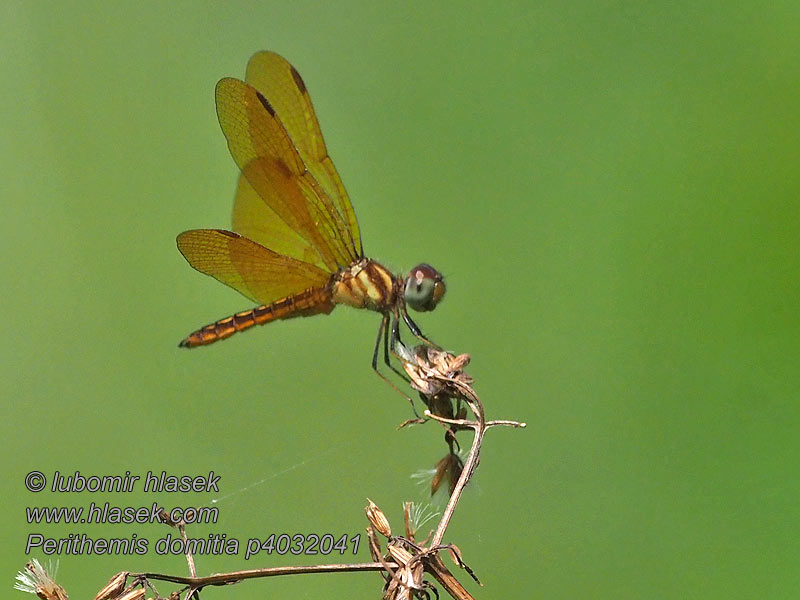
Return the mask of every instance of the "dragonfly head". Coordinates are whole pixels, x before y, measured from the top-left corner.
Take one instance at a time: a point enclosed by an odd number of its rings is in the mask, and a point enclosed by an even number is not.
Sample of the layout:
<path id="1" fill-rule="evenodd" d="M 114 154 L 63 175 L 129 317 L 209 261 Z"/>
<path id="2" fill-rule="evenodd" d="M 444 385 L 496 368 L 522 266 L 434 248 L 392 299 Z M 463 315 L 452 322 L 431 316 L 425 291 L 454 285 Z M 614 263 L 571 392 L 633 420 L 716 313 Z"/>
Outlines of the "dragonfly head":
<path id="1" fill-rule="evenodd" d="M 424 312 L 433 310 L 442 298 L 446 290 L 442 275 L 435 269 L 428 264 L 422 263 L 412 269 L 405 281 L 404 288 L 404 297 L 406 304 L 416 311 Z"/>

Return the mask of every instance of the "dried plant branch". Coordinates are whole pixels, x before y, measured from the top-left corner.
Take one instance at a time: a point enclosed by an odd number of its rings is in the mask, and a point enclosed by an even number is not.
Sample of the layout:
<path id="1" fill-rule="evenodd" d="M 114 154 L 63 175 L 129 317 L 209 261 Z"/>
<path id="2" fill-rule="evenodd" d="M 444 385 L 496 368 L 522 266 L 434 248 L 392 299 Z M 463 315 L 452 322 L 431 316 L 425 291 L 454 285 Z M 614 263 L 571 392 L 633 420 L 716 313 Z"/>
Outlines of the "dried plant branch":
<path id="1" fill-rule="evenodd" d="M 422 394 L 423 398 L 442 397 L 464 400 L 477 420 L 456 419 L 438 415 L 429 409 L 425 411 L 425 415 L 440 422 L 462 428 L 471 428 L 474 432 L 472 444 L 460 475 L 451 492 L 450 498 L 431 541 L 431 546 L 435 548 L 441 545 L 444 535 L 463 491 L 473 474 L 479 461 L 480 450 L 485 433 L 489 427 L 496 426 L 526 427 L 525 423 L 507 420 L 486 421 L 483 405 L 471 385 L 472 379 L 462 370 L 469 362 L 469 356 L 465 354 L 457 356 L 425 346 L 417 346 L 412 350 L 399 343 L 397 349 L 406 371 L 411 378 L 411 385 Z"/>
<path id="2" fill-rule="evenodd" d="M 191 553 L 188 543 L 188 538 L 185 530 L 186 522 L 182 518 L 180 521 L 176 522 L 172 520 L 168 512 L 162 508 L 159 515 L 164 523 L 178 529 L 182 541 L 186 550 L 186 557 L 191 577 L 196 577 L 197 575 L 194 559 Z M 189 514 L 193 514 L 192 510 Z"/>
<path id="3" fill-rule="evenodd" d="M 447 429 L 446 437 L 452 454 L 456 431 L 463 429 L 472 429 L 474 433 L 471 447 L 463 466 L 458 467 L 458 477 L 451 490 L 450 498 L 429 544 L 420 545 L 415 542 L 415 531 L 411 531 L 408 505 L 405 512 L 406 538 L 392 537 L 391 530 L 384 514 L 370 501 L 366 514 L 372 525 L 369 530 L 372 558 L 380 557 L 379 545 L 375 535 L 376 530 L 388 538 L 387 555 L 403 566 L 387 580 L 384 592 L 384 599 L 402 599 L 414 597 L 430 597 L 426 590 L 431 586 L 422 579 L 422 573 L 429 573 L 455 600 L 471 600 L 472 596 L 444 565 L 439 554 L 443 550 L 448 550 L 456 563 L 463 568 L 480 584 L 473 572 L 464 562 L 457 547 L 442 544 L 444 535 L 463 491 L 477 468 L 483 437 L 490 426 L 525 427 L 525 423 L 507 420 L 486 421 L 482 402 L 471 386 L 472 380 L 462 369 L 469 363 L 469 355 L 457 356 L 425 346 L 420 346 L 410 349 L 398 342 L 394 347 L 412 384 L 428 407 L 425 416 L 444 424 Z M 459 407 L 462 401 L 467 405 L 475 417 L 475 421 L 465 419 Z"/>
<path id="4" fill-rule="evenodd" d="M 440 553 L 447 550 L 455 563 L 480 584 L 474 573 L 462 559 L 460 550 L 453 544 L 443 544 L 443 538 L 463 492 L 476 470 L 485 433 L 491 426 L 526 427 L 525 423 L 509 420 L 486 420 L 483 405 L 472 387 L 472 378 L 462 370 L 471 360 L 465 353 L 459 356 L 425 346 L 407 347 L 397 340 L 395 351 L 410 379 L 411 386 L 418 391 L 428 408 L 424 413 L 426 418 L 442 423 L 446 430 L 445 438 L 450 452 L 437 464 L 436 489 L 446 473 L 451 476 L 450 498 L 435 529 L 422 544 L 416 541 L 416 533 L 421 524 L 412 524 L 410 503 L 405 504 L 405 537 L 393 536 L 389 523 L 382 511 L 370 500 L 366 510 L 370 525 L 367 530 L 372 563 L 291 566 L 244 570 L 198 577 L 193 556 L 188 549 L 185 521 L 172 522 L 165 511 L 162 515 L 165 523 L 177 529 L 186 548 L 186 557 L 190 576 L 181 576 L 151 572 L 137 573 L 121 572 L 114 576 L 98 594 L 95 600 L 143 600 L 147 589 L 154 590 L 157 600 L 180 600 L 181 594 L 185 593 L 184 600 L 196 599 L 204 587 L 226 585 L 246 580 L 279 576 L 318 573 L 341 573 L 375 571 L 381 574 L 385 582 L 383 598 L 389 600 L 431 599 L 430 591 L 438 598 L 435 587 L 423 578 L 427 574 L 437 581 L 450 596 L 457 600 L 475 600 L 442 561 Z M 47 574 L 38 562 L 34 561 L 19 576 L 18 588 L 35 593 L 43 600 L 66 600 L 66 593 Z M 456 454 L 456 432 L 467 429 L 473 430 L 472 442 L 464 464 Z M 165 598 L 156 592 L 151 581 L 162 581 L 185 586 Z M 387 539 L 386 554 L 381 551 L 378 533 Z M 474 419 L 467 419 L 465 405 L 472 412 Z"/>
<path id="5" fill-rule="evenodd" d="M 130 577 L 138 578 L 142 580 L 156 580 L 186 585 L 199 590 L 204 587 L 226 585 L 245 580 L 287 575 L 313 573 L 366 572 L 373 571 L 384 571 L 384 565 L 379 562 L 374 563 L 336 564 L 300 566 L 288 566 L 236 571 L 201 577 L 178 576 L 153 572 L 135 573 L 130 573 Z M 398 566 L 389 563 L 390 567 L 396 568 Z"/>

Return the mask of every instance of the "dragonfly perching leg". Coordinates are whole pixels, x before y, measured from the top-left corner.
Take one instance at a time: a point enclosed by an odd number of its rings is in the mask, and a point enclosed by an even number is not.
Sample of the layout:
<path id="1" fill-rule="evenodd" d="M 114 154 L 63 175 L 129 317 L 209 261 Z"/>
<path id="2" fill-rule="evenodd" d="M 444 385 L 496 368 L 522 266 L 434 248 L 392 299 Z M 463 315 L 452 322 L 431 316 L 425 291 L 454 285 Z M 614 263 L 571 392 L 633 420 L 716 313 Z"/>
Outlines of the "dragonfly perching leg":
<path id="1" fill-rule="evenodd" d="M 393 355 L 396 342 L 399 342 L 399 331 L 397 314 L 392 320 L 392 331 L 391 344 L 390 340 L 388 322 L 386 327 L 383 328 L 384 332 L 384 363 L 388 366 L 402 379 L 407 383 L 410 383 L 410 379 L 406 375 L 406 374 L 397 369 L 391 362 L 390 349 Z"/>
<path id="2" fill-rule="evenodd" d="M 381 378 L 403 397 L 408 400 L 416 417 L 420 418 L 416 410 L 413 399 L 411 398 L 402 391 L 381 372 L 378 368 L 378 359 L 382 338 L 384 343 L 384 356 L 386 364 L 405 381 L 409 381 L 405 375 L 399 371 L 391 363 L 389 355 L 388 344 L 389 337 L 388 336 L 389 322 L 391 318 L 391 313 L 385 313 L 382 317 L 374 349 L 372 361 L 372 368 Z"/>
<path id="3" fill-rule="evenodd" d="M 437 350 L 442 350 L 442 348 L 427 338 L 409 315 L 405 303 L 401 303 L 400 310 L 401 310 L 403 319 L 407 326 L 414 336 L 427 345 Z"/>
<path id="4" fill-rule="evenodd" d="M 413 351 L 403 343 L 400 336 L 399 322 L 399 315 L 396 314 L 394 319 L 392 321 L 392 326 L 390 347 L 392 354 L 402 362 L 409 362 L 414 363 L 415 359 Z"/>

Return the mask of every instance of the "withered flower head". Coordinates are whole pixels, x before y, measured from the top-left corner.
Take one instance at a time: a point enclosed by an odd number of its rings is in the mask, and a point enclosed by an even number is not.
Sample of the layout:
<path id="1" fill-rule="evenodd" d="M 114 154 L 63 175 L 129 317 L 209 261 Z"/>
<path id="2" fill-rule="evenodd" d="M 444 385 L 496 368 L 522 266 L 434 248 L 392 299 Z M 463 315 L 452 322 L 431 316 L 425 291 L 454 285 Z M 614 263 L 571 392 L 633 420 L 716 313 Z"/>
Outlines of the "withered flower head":
<path id="1" fill-rule="evenodd" d="M 415 592 L 425 589 L 424 574 L 424 564 L 419 560 L 415 560 L 415 554 L 403 545 L 402 541 L 397 540 L 389 543 L 387 549 L 389 557 L 400 566 L 394 573 L 393 579 L 387 586 L 384 597 L 393 600 L 405 600 L 418 597 Z"/>
<path id="2" fill-rule="evenodd" d="M 420 345 L 411 350 L 406 349 L 402 354 L 404 369 L 411 379 L 412 387 L 427 396 L 433 396 L 441 392 L 454 382 L 470 385 L 473 381 L 471 377 L 462 370 L 470 361 L 469 355 L 463 354 L 456 356 L 448 352 L 437 350 L 427 346 Z"/>
<path id="3" fill-rule="evenodd" d="M 414 540 L 422 527 L 428 522 L 438 516 L 439 512 L 434 510 L 430 504 L 423 503 L 408 502 L 404 504 L 404 510 L 406 530 L 406 535 L 409 539 Z"/>
<path id="4" fill-rule="evenodd" d="M 16 577 L 17 581 L 14 586 L 14 588 L 24 592 L 36 594 L 42 600 L 68 600 L 68 596 L 65 590 L 54 581 L 57 570 L 57 563 L 49 563 L 48 568 L 52 576 L 48 572 L 39 562 L 36 558 L 26 564 L 24 571 L 19 571 Z"/>
<path id="5" fill-rule="evenodd" d="M 365 510 L 368 519 L 373 527 L 386 538 L 388 538 L 392 535 L 390 526 L 388 520 L 383 512 L 379 509 L 375 503 L 368 498 L 369 503 Z"/>

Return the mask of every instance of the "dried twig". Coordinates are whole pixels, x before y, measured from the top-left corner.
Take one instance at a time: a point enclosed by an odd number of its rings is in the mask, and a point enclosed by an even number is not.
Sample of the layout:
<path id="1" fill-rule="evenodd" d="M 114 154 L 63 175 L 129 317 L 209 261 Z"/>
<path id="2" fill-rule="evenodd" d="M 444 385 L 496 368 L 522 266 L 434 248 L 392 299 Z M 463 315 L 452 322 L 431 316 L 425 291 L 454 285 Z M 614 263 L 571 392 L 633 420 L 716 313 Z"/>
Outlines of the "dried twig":
<path id="1" fill-rule="evenodd" d="M 451 492 L 450 498 L 431 542 L 432 547 L 439 547 L 462 493 L 477 467 L 483 437 L 487 429 L 494 426 L 508 426 L 522 429 L 527 425 L 523 422 L 504 420 L 486 421 L 483 407 L 481 402 L 471 385 L 473 379 L 462 370 L 469 362 L 469 356 L 465 354 L 457 356 L 425 346 L 417 346 L 412 350 L 398 343 L 396 349 L 405 369 L 411 378 L 411 385 L 427 398 L 438 398 L 440 406 L 442 397 L 464 400 L 478 420 L 456 419 L 438 415 L 429 408 L 424 414 L 428 417 L 447 425 L 474 429 L 474 436 L 469 453 L 458 478 Z"/>
<path id="2" fill-rule="evenodd" d="M 377 571 L 385 578 L 384 600 L 430 599 L 432 592 L 438 599 L 438 591 L 423 577 L 430 574 L 455 600 L 474 600 L 470 594 L 444 564 L 439 556 L 443 550 L 449 552 L 454 561 L 480 584 L 472 571 L 463 560 L 459 549 L 451 544 L 443 544 L 443 538 L 463 491 L 477 468 L 483 438 L 488 429 L 496 426 L 525 427 L 525 423 L 507 420 L 486 420 L 482 403 L 472 387 L 472 378 L 462 370 L 469 362 L 469 355 L 456 356 L 424 345 L 410 349 L 398 341 L 394 349 L 411 381 L 412 387 L 417 390 L 428 408 L 424 416 L 442 424 L 446 430 L 445 438 L 451 451 L 437 466 L 437 488 L 446 473 L 452 477 L 450 498 L 433 534 L 421 543 L 416 540 L 418 524 L 412 524 L 410 503 L 405 506 L 405 536 L 393 536 L 388 520 L 376 505 L 370 501 L 366 511 L 371 524 L 367 531 L 372 563 L 276 567 L 238 571 L 199 577 L 187 540 L 184 522 L 172 522 L 164 512 L 164 522 L 177 528 L 187 549 L 186 555 L 190 576 L 180 576 L 152 572 L 138 573 L 120 572 L 98 594 L 95 600 L 143 600 L 147 588 L 151 589 L 159 600 L 180 600 L 181 594 L 185 593 L 184 600 L 192 600 L 205 587 L 226 585 L 250 579 L 301 574 Z M 34 593 L 44 600 L 67 600 L 66 592 L 57 585 L 37 561 L 32 561 L 18 577 L 18 588 Z M 464 464 L 455 453 L 457 431 L 471 428 L 475 434 Z M 164 598 L 153 588 L 152 581 L 163 581 L 185 586 Z M 387 550 L 383 555 L 377 536 L 378 532 L 387 539 Z M 467 419 L 464 404 L 473 413 L 474 420 Z"/>

